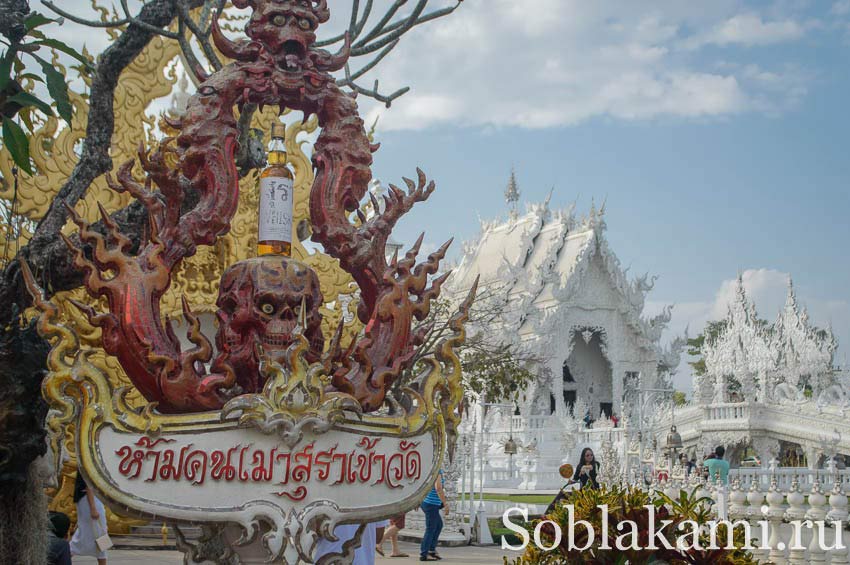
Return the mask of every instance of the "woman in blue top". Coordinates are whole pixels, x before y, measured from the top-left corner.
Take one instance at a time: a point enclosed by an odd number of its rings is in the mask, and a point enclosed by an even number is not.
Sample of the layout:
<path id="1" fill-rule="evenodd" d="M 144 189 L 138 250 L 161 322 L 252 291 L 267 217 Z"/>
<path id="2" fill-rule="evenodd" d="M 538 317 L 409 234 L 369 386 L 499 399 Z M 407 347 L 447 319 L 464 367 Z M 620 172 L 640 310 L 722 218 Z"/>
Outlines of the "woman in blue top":
<path id="1" fill-rule="evenodd" d="M 434 486 L 422 502 L 421 508 L 425 514 L 426 522 L 425 533 L 422 540 L 420 548 L 420 561 L 426 561 L 439 560 L 442 558 L 436 553 L 436 548 L 440 533 L 443 526 L 443 521 L 440 515 L 440 508 L 448 513 L 449 509 L 443 486 L 444 480 L 442 470 L 440 470 L 438 478 Z"/>

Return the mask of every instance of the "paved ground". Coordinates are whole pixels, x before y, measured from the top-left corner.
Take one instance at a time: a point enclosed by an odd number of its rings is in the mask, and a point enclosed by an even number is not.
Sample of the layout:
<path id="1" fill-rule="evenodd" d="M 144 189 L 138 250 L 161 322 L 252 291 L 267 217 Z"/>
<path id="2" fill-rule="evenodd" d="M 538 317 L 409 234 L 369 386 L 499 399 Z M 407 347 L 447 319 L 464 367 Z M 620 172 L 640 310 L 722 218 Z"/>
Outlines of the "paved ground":
<path id="1" fill-rule="evenodd" d="M 503 556 L 512 557 L 518 556 L 516 552 L 504 551 L 496 547 L 485 547 L 466 546 L 439 548 L 444 563 L 454 565 L 498 565 L 502 563 Z M 108 565 L 174 565 L 182 563 L 182 553 L 171 551 L 139 551 L 117 550 L 109 552 Z M 389 543 L 386 544 L 387 557 L 377 557 L 376 564 L 384 565 L 410 563 L 419 563 L 418 556 L 418 545 L 410 543 L 400 542 L 401 550 L 411 556 L 404 558 L 389 558 Z M 84 557 L 75 557 L 73 561 L 74 565 L 96 565 L 96 559 Z"/>

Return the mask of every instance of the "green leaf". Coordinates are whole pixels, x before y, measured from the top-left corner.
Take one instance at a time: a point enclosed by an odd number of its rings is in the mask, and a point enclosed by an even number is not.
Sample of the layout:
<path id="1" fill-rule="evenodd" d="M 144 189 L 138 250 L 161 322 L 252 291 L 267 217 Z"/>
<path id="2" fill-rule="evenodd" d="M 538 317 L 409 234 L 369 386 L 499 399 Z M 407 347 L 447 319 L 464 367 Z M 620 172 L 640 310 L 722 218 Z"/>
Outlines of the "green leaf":
<path id="1" fill-rule="evenodd" d="M 57 20 L 48 18 L 45 16 L 37 12 L 32 12 L 25 18 L 24 23 L 28 32 L 36 28 L 49 23 L 53 23 L 59 21 Z"/>
<path id="2" fill-rule="evenodd" d="M 24 107 L 19 111 L 17 115 L 27 128 L 27 129 L 31 134 L 34 130 L 34 126 L 31 115 L 33 108 L 31 107 Z"/>
<path id="3" fill-rule="evenodd" d="M 5 52 L 0 62 L 0 91 L 4 90 L 11 78 L 12 64 L 15 58 L 16 51 L 11 48 Z"/>
<path id="4" fill-rule="evenodd" d="M 44 73 L 49 94 L 55 103 L 58 114 L 70 125 L 71 123 L 73 111 L 68 94 L 68 91 L 64 76 L 50 63 L 37 55 L 32 55 L 39 63 Z"/>
<path id="5" fill-rule="evenodd" d="M 17 76 L 18 80 L 31 79 L 31 80 L 39 82 L 44 83 L 44 79 L 38 75 L 37 75 L 33 73 L 25 73 Z"/>
<path id="6" fill-rule="evenodd" d="M 74 58 L 87 66 L 90 65 L 89 60 L 74 49 L 61 41 L 54 39 L 41 39 L 32 43 L 34 44 L 52 48 L 62 52 Z"/>
<path id="7" fill-rule="evenodd" d="M 3 141 L 6 148 L 11 155 L 15 163 L 23 170 L 31 175 L 33 174 L 30 163 L 29 145 L 27 136 L 20 126 L 5 116 L 2 117 L 3 125 Z"/>
<path id="8" fill-rule="evenodd" d="M 15 95 L 7 99 L 5 103 L 15 102 L 23 106 L 33 106 L 48 115 L 53 115 L 53 111 L 50 105 L 39 99 L 33 95 L 27 92 L 20 92 Z"/>

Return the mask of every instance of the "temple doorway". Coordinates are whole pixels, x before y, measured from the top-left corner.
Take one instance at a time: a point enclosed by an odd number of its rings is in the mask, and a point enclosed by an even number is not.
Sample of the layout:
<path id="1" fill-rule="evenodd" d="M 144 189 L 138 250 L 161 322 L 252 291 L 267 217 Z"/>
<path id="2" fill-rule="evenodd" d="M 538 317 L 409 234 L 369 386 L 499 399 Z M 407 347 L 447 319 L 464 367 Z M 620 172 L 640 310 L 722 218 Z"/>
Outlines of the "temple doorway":
<path id="1" fill-rule="evenodd" d="M 613 376 L 611 364 L 604 353 L 605 346 L 603 331 L 586 329 L 580 330 L 573 331 L 573 347 L 569 357 L 564 363 L 563 384 L 564 397 L 573 401 L 577 398 L 582 398 L 589 410 L 591 418 L 596 421 L 603 413 L 609 417 L 613 410 Z"/>

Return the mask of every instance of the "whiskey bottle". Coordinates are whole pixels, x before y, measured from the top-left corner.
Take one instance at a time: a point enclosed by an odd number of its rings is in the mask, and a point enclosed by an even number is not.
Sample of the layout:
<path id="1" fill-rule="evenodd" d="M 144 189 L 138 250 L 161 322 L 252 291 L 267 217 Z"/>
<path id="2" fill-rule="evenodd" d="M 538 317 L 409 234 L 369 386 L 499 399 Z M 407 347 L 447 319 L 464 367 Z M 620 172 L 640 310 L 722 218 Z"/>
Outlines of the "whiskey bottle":
<path id="1" fill-rule="evenodd" d="M 285 129 L 283 123 L 275 122 L 271 128 L 271 140 L 268 146 L 268 165 L 260 174 L 260 182 L 258 255 L 276 254 L 290 256 L 293 227 L 293 174 L 287 166 L 287 156 L 284 139 Z"/>

